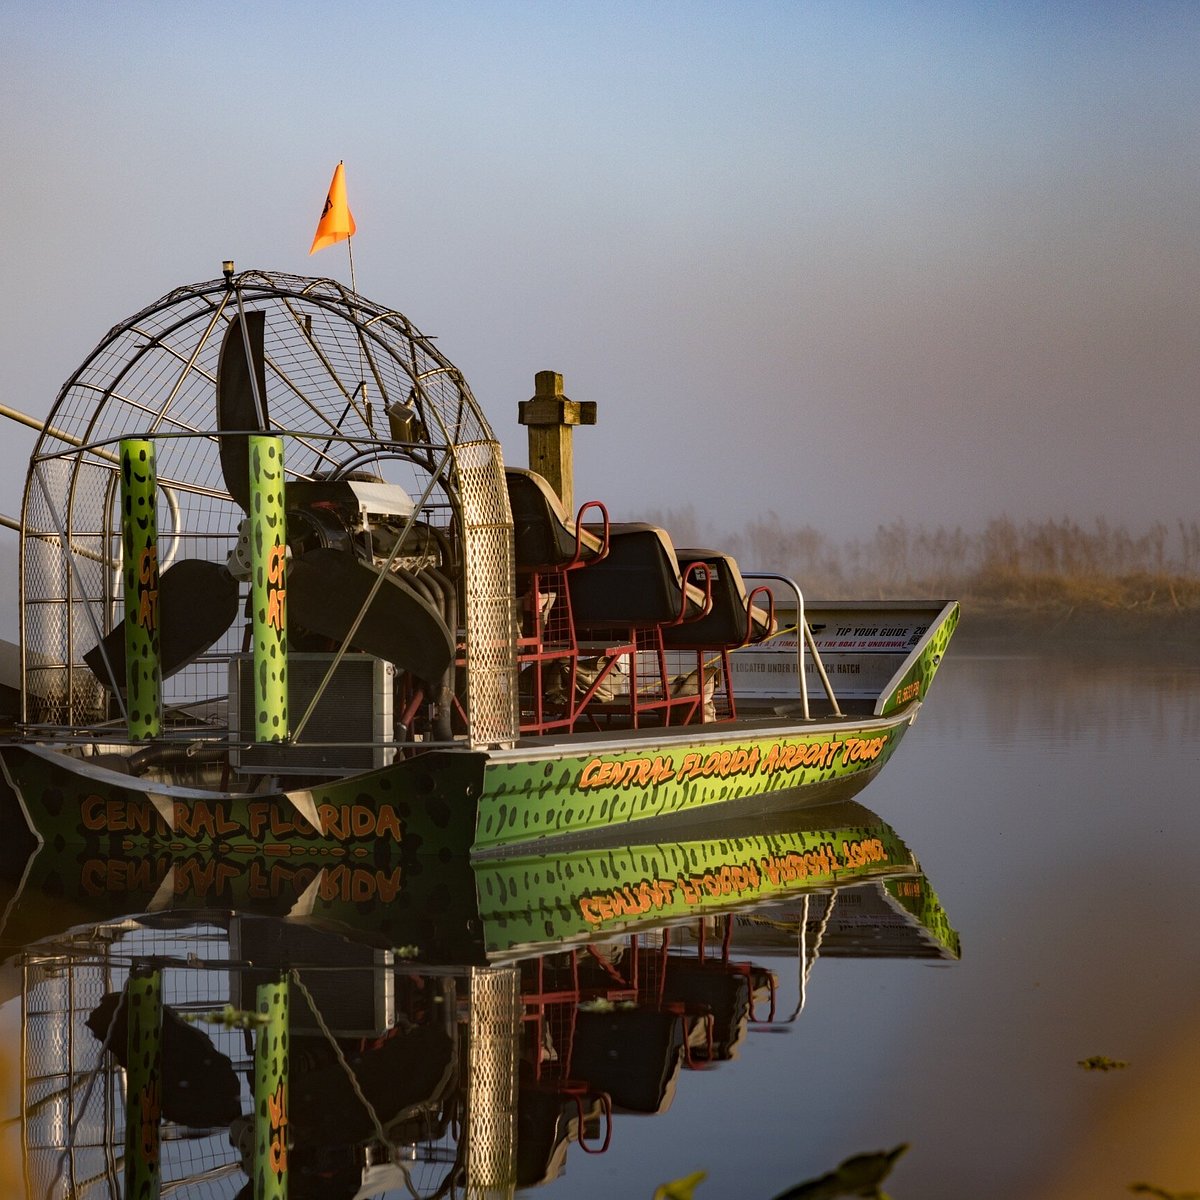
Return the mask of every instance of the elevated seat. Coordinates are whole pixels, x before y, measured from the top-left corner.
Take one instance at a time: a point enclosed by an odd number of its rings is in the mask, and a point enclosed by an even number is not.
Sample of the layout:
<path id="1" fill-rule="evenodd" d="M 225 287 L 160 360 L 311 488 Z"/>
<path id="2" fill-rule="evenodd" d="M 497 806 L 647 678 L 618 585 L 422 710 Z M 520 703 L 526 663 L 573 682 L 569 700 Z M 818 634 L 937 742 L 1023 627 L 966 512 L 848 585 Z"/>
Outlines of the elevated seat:
<path id="1" fill-rule="evenodd" d="M 678 549 L 676 553 L 681 570 L 688 564 L 699 562 L 708 566 L 711 583 L 712 604 L 709 613 L 693 622 L 664 631 L 664 639 L 669 646 L 682 647 L 701 646 L 734 648 L 764 639 L 775 631 L 773 596 L 767 586 L 759 586 L 748 594 L 736 561 L 732 556 L 709 549 Z"/>
<path id="2" fill-rule="evenodd" d="M 554 1160 L 563 1152 L 558 1146 L 573 1136 L 586 1153 L 603 1153 L 609 1148 L 612 1132 L 612 1106 L 610 1097 L 572 1073 L 575 1024 L 581 999 L 577 951 L 528 960 L 521 966 L 521 1000 L 523 1008 L 523 1060 L 518 1105 L 518 1141 L 524 1136 L 530 1156 L 528 1164 L 546 1160 L 546 1150 Z M 603 1136 L 595 1139 L 588 1135 L 603 1126 Z M 573 1131 L 567 1117 L 568 1111 L 574 1113 Z"/>
<path id="3" fill-rule="evenodd" d="M 607 1093 L 615 1109 L 648 1114 L 664 1112 L 670 1105 L 684 1060 L 687 1024 L 679 1012 L 667 1009 L 636 1007 L 602 1011 L 582 1011 L 578 1012 L 575 1038 L 574 1073 L 598 1092 Z"/>
<path id="4" fill-rule="evenodd" d="M 667 971 L 663 998 L 668 1002 L 677 1002 L 712 1014 L 712 1047 L 697 1052 L 701 1056 L 720 1059 L 732 1058 L 735 1046 L 742 1040 L 749 1019 L 752 1005 L 751 979 L 737 964 L 721 969 L 720 965 L 701 963 L 689 958 L 671 956 Z"/>
<path id="5" fill-rule="evenodd" d="M 567 514 L 556 492 L 541 474 L 518 468 L 506 468 L 505 478 L 514 525 L 514 551 L 522 622 L 518 640 L 518 667 L 521 673 L 520 726 L 523 733 L 542 734 L 572 730 L 579 711 L 575 700 L 580 690 L 578 672 L 579 653 L 567 576 L 603 559 L 608 551 L 608 514 L 598 500 L 585 503 L 574 520 Z M 581 517 L 591 509 L 600 520 L 590 528 L 585 528 Z"/>
<path id="6" fill-rule="evenodd" d="M 694 1067 L 714 1058 L 712 1011 L 700 1004 L 665 997 L 664 987 L 669 975 L 670 930 L 663 930 L 659 945 L 641 946 L 636 935 L 630 938 L 626 953 L 609 958 L 596 946 L 591 946 L 579 972 L 580 993 L 617 1002 L 595 1007 L 580 1006 L 576 1019 L 573 1068 L 576 1075 L 610 1096 L 613 1106 L 636 1112 L 662 1112 L 669 1105 L 681 1067 Z"/>
<path id="7" fill-rule="evenodd" d="M 647 523 L 612 523 L 609 527 L 609 554 L 589 572 L 571 578 L 572 603 L 578 625 L 592 629 L 645 627 L 693 621 L 704 615 L 709 607 L 708 591 L 702 572 L 698 580 L 690 578 L 685 589 L 688 564 L 682 564 L 667 531 Z"/>
<path id="8" fill-rule="evenodd" d="M 606 664 L 583 699 L 594 717 L 626 714 L 635 728 L 649 716 L 666 724 L 687 724 L 701 714 L 702 688 L 679 691 L 668 666 L 663 631 L 703 619 L 711 610 L 712 600 L 708 567 L 702 563 L 682 563 L 667 532 L 656 525 L 641 523 L 610 524 L 608 556 L 568 578 L 574 621 L 581 640 L 602 655 Z M 605 703 L 591 703 L 600 685 L 622 665 L 628 670 L 628 689 L 622 698 Z"/>
<path id="9" fill-rule="evenodd" d="M 561 1174 L 570 1142 L 575 1140 L 587 1153 L 600 1153 L 607 1149 L 611 1138 L 611 1099 L 604 1093 L 579 1093 L 578 1088 L 587 1084 L 573 1085 L 573 1089 L 564 1090 L 528 1085 L 523 1082 L 518 1085 L 516 1128 L 516 1182 L 518 1189 L 530 1188 L 550 1182 Z M 590 1127 L 603 1121 L 607 1132 L 604 1141 L 594 1146 L 587 1136 Z"/>
<path id="10" fill-rule="evenodd" d="M 704 677 L 713 699 L 707 702 L 714 718 L 736 719 L 736 701 L 730 686 L 729 651 L 762 640 L 776 631 L 773 595 L 767 586 L 759 586 L 748 594 L 736 561 L 732 556 L 709 549 L 678 549 L 676 555 L 681 568 L 693 563 L 703 563 L 708 569 L 712 601 L 709 612 L 696 620 L 663 628 L 663 642 L 668 652 L 696 651 L 701 655 L 696 665 L 696 679 Z"/>
<path id="11" fill-rule="evenodd" d="M 505 479 L 513 519 L 515 559 L 518 571 L 545 571 L 553 569 L 568 569 L 605 557 L 607 514 L 598 530 L 588 529 L 567 514 L 557 494 L 543 476 L 530 470 L 505 467 Z M 593 507 L 603 510 L 599 502 L 591 501 L 580 508 L 580 514 Z"/>

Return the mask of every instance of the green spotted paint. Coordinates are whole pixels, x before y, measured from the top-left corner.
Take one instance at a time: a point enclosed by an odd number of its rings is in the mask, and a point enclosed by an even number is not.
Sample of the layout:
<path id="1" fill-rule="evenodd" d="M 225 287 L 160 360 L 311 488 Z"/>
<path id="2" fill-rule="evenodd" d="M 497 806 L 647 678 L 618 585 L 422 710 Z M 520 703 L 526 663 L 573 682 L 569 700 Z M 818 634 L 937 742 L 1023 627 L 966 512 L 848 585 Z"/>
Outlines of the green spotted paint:
<path id="1" fill-rule="evenodd" d="M 157 485 L 153 442 L 140 439 L 125 439 L 120 442 L 121 478 L 122 557 L 125 610 L 125 644 L 127 720 L 130 739 L 139 740 L 157 736 L 161 728 L 161 671 L 158 605 L 159 574 L 157 556 L 156 495 Z"/>
<path id="2" fill-rule="evenodd" d="M 914 701 L 924 699 L 934 676 L 944 657 L 947 647 L 959 620 L 960 611 L 958 603 L 948 604 L 937 620 L 926 633 L 897 678 L 893 679 L 881 697 L 876 707 L 876 714 L 889 717 Z"/>
<path id="3" fill-rule="evenodd" d="M 160 1145 L 162 1024 L 161 976 L 159 970 L 135 968 L 127 981 L 125 1001 L 128 1008 L 127 1033 L 125 1171 L 124 1200 L 152 1200 L 160 1195 Z"/>
<path id="4" fill-rule="evenodd" d="M 249 468 L 251 580 L 255 722 L 255 737 L 258 742 L 285 741 L 289 735 L 287 692 L 286 549 L 283 446 L 280 438 L 263 435 L 249 436 Z"/>
<path id="5" fill-rule="evenodd" d="M 733 816 L 736 804 L 761 805 L 768 795 L 791 792 L 793 806 L 802 792 L 806 803 L 834 803 L 851 797 L 876 775 L 895 750 L 909 722 L 902 713 L 889 719 L 780 728 L 768 733 L 743 730 L 726 740 L 702 727 L 682 727 L 678 739 L 628 748 L 616 743 L 582 743 L 579 749 L 546 757 L 523 749 L 490 753 L 478 813 L 475 850 L 488 851 L 545 838 L 630 826 L 636 822 L 696 815 L 720 806 Z"/>
<path id="6" fill-rule="evenodd" d="M 254 1058 L 254 1124 L 255 1136 L 253 1194 L 256 1200 L 286 1200 L 288 1189 L 287 1179 L 289 1034 L 288 1029 L 288 984 L 286 979 L 258 986 L 256 994 L 256 1012 L 259 1019 Z"/>

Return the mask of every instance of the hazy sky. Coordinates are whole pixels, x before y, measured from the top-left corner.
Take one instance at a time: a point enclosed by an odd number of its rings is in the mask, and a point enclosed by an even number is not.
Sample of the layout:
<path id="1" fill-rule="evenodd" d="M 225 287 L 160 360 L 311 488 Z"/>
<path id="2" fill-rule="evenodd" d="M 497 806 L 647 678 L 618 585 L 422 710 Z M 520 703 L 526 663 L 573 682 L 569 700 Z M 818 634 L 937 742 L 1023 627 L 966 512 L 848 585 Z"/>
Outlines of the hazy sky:
<path id="1" fill-rule="evenodd" d="M 57 2 L 0 0 L 3 269 L 0 400 L 43 416 L 62 382 L 111 326 L 177 285 L 219 276 L 221 263 L 349 279 L 345 245 L 306 255 L 334 165 L 345 159 L 359 291 L 406 313 L 464 372 L 515 464 L 526 460 L 516 409 L 540 368 L 563 372 L 568 396 L 598 402 L 600 425 L 577 432 L 577 498 L 605 498 L 618 516 L 691 504 L 703 521 L 733 530 L 767 509 L 840 539 L 895 519 L 979 529 L 990 516 L 1108 518 L 1140 531 L 1154 520 L 1196 519 L 1200 426 L 1200 3 L 1079 3 L 573 3 Z M 0 443 L 0 511 L 15 515 L 31 435 L 13 426 Z"/>

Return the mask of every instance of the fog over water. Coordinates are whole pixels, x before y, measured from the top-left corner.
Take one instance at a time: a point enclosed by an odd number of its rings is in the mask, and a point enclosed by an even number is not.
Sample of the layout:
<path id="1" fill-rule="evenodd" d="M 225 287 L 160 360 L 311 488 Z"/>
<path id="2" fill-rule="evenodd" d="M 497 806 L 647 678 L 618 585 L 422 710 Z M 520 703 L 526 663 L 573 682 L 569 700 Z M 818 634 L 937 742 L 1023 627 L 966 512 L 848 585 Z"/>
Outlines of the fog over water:
<path id="1" fill-rule="evenodd" d="M 867 534 L 882 520 L 980 527 L 990 516 L 1104 518 L 1139 530 L 1155 520 L 1193 519 L 1200 374 L 1200 135 L 1199 9 L 1192 4 L 1012 4 L 1001 7 L 887 4 L 358 4 L 336 16 L 316 3 L 161 8 L 125 0 L 104 6 L 4 4 L 1 216 L 7 233 L 0 341 L 0 401 L 44 416 L 61 384 L 109 327 L 179 284 L 218 276 L 221 263 L 350 278 L 344 245 L 307 255 L 333 165 L 346 160 L 358 290 L 407 313 L 465 373 L 516 463 L 526 456 L 515 413 L 540 368 L 563 372 L 568 396 L 599 403 L 600 424 L 577 435 L 578 494 L 606 498 L 620 517 L 691 502 L 701 520 L 732 529 L 770 508 L 837 538 Z M 0 510 L 15 515 L 30 435 L 13 429 L 0 446 L 7 482 Z"/>

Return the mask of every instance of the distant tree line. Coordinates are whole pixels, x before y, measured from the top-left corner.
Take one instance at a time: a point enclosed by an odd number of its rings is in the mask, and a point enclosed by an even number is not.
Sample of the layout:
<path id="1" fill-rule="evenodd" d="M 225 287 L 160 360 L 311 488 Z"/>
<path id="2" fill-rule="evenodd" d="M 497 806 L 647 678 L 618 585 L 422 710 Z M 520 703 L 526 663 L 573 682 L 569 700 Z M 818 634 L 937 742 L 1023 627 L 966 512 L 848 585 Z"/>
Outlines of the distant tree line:
<path id="1" fill-rule="evenodd" d="M 971 533 L 960 528 L 912 526 L 902 519 L 878 526 L 871 537 L 838 541 L 809 525 L 785 525 L 776 511 L 751 521 L 739 532 L 721 533 L 699 521 L 692 506 L 648 513 L 645 518 L 667 529 L 677 547 L 716 547 L 732 554 L 744 570 L 772 569 L 794 576 L 810 596 L 896 594 L 913 588 L 932 595 L 967 590 L 991 591 L 1002 583 L 1051 577 L 1099 582 L 1137 577 L 1200 578 L 1200 521 L 1157 522 L 1140 535 L 1100 518 L 1087 525 L 1070 519 L 1016 522 L 1005 515 L 988 521 L 982 531 Z"/>

